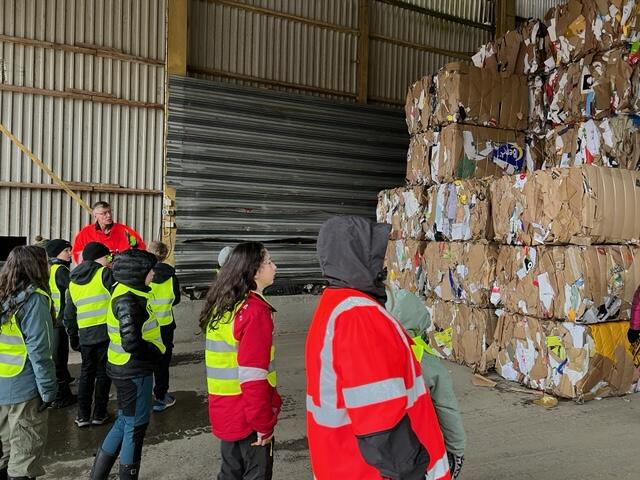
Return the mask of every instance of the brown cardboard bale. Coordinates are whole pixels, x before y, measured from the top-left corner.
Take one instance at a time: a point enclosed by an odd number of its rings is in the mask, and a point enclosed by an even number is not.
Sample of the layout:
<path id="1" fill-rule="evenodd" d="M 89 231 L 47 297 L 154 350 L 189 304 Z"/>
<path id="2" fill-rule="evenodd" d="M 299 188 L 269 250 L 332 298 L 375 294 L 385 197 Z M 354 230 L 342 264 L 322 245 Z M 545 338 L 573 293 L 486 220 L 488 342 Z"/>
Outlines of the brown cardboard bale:
<path id="1" fill-rule="evenodd" d="M 608 167 L 616 167 L 632 170 L 640 170 L 640 129 L 634 117 L 618 116 L 597 121 L 591 120 L 574 125 L 560 126 L 549 130 L 546 135 L 545 152 L 545 168 L 552 167 L 566 167 L 587 164 Z"/>
<path id="2" fill-rule="evenodd" d="M 434 145 L 437 145 L 438 133 L 430 130 L 423 133 L 419 133 L 411 137 L 407 157 L 407 166 L 406 179 L 409 184 L 416 185 L 428 185 L 432 183 L 430 164 L 432 155 L 434 151 Z"/>
<path id="3" fill-rule="evenodd" d="M 628 320 L 634 291 L 640 283 L 640 262 L 638 248 L 630 246 L 587 246 L 523 247 L 501 246 L 498 253 L 494 285 L 491 295 L 491 302 L 495 305 L 501 305 L 510 311 L 540 318 L 550 318 L 588 324 L 617 320 Z"/>
<path id="4" fill-rule="evenodd" d="M 431 118 L 434 107 L 433 103 L 435 100 L 435 88 L 433 82 L 433 78 L 430 74 L 413 83 L 409 88 L 406 99 L 405 108 L 405 117 L 409 133 L 412 135 L 421 132 L 426 131 L 431 125 Z"/>
<path id="5" fill-rule="evenodd" d="M 615 244 L 636 243 L 640 242 L 640 172 L 592 166 L 548 169 L 509 177 L 502 177 L 494 181 L 490 188 L 491 208 L 495 238 L 500 243 L 522 245 L 549 244 Z"/>
<path id="6" fill-rule="evenodd" d="M 438 356 L 466 365 L 481 373 L 493 368 L 493 361 L 487 357 L 487 350 L 492 341 L 497 320 L 494 310 L 474 307 L 448 302 L 427 300 L 426 303 L 431 315 L 431 325 L 427 331 L 427 336 L 429 344 Z"/>
<path id="7" fill-rule="evenodd" d="M 388 242 L 385 258 L 385 265 L 387 269 L 387 280 L 389 285 L 397 289 L 405 289 L 414 293 L 422 293 L 424 286 L 424 277 L 422 269 L 422 258 L 424 250 L 426 246 L 426 242 L 422 241 L 408 240 L 393 240 Z"/>
<path id="8" fill-rule="evenodd" d="M 513 131 L 470 125 L 453 124 L 443 127 L 437 136 L 436 143 L 431 152 L 431 177 L 437 183 L 450 182 L 456 179 L 477 178 L 492 176 L 509 175 L 527 170 L 524 134 Z"/>
<path id="9" fill-rule="evenodd" d="M 451 183 L 436 185 L 429 188 L 427 195 L 427 205 L 423 227 L 427 240 L 472 240 L 493 239 L 489 194 L 489 179 L 471 179 L 469 180 L 457 180 Z"/>
<path id="10" fill-rule="evenodd" d="M 545 85 L 545 79 L 540 76 L 536 76 L 528 80 L 529 99 L 528 131 L 531 132 L 541 133 L 546 132 L 547 126 L 547 108 L 546 99 L 544 91 Z"/>
<path id="11" fill-rule="evenodd" d="M 550 41 L 555 52 L 556 64 L 567 64 L 583 57 L 597 48 L 597 44 L 593 29 L 593 24 L 595 20 L 595 7 L 593 2 L 582 2 L 578 0 L 569 0 L 568 3 L 559 5 L 550 9 L 545 16 L 545 20 Z"/>
<path id="12" fill-rule="evenodd" d="M 434 118 L 438 124 L 443 125 L 450 123 L 464 123 L 509 129 L 522 130 L 527 128 L 528 105 L 528 93 L 527 82 L 524 76 L 515 75 L 504 77 L 497 73 L 486 69 L 481 69 L 465 63 L 450 63 L 443 67 L 438 73 L 435 81 L 437 94 Z"/>
<path id="13" fill-rule="evenodd" d="M 425 276 L 425 292 L 427 296 L 433 296 L 442 300 L 482 307 L 490 306 L 489 300 L 491 289 L 495 279 L 495 272 L 498 250 L 496 244 L 464 242 L 428 242 L 422 258 L 423 271 Z"/>
<path id="14" fill-rule="evenodd" d="M 424 240 L 424 233 L 422 225 L 424 222 L 424 213 L 427 202 L 426 188 L 421 186 L 414 186 L 412 187 L 400 187 L 395 189 L 385 190 L 381 191 L 378 196 L 377 217 L 377 222 L 391 224 L 392 228 L 390 234 L 390 239 L 407 239 Z"/>
<path id="15" fill-rule="evenodd" d="M 545 86 L 548 116 L 549 121 L 557 125 L 573 123 L 592 118 L 601 119 L 614 114 L 633 113 L 632 82 L 633 68 L 629 62 L 628 48 L 616 48 L 611 50 L 582 58 L 579 62 L 560 67 L 549 76 Z"/>
<path id="16" fill-rule="evenodd" d="M 505 379 L 518 382 L 528 387 L 545 391 L 557 396 L 579 400 L 590 400 L 597 397 L 626 394 L 630 389 L 633 381 L 633 367 L 629 344 L 626 338 L 627 322 L 612 322 L 589 326 L 545 320 L 498 311 L 498 323 L 495 331 L 494 342 L 490 349 L 489 359 L 495 351 L 495 370 Z"/>

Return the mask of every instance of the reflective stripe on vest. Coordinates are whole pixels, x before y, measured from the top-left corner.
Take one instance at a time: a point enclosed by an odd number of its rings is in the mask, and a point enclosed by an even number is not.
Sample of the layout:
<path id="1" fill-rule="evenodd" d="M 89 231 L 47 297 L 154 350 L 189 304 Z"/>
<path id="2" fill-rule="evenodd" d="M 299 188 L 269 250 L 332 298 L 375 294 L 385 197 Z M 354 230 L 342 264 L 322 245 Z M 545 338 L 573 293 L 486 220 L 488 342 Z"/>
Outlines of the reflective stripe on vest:
<path id="1" fill-rule="evenodd" d="M 149 318 L 144 323 L 142 327 L 142 339 L 154 345 L 164 354 L 166 349 L 162 341 L 160 328 L 154 312 L 150 305 L 150 294 L 147 292 L 140 291 L 119 283 L 115 287 L 112 295 L 112 299 L 109 305 L 107 317 L 107 329 L 110 342 L 108 350 L 108 362 L 114 365 L 124 365 L 129 361 L 131 357 L 130 353 L 126 352 L 122 346 L 122 342 L 120 334 L 120 324 L 113 311 L 113 303 L 119 297 L 130 292 L 140 297 L 144 297 Z"/>
<path id="2" fill-rule="evenodd" d="M 173 286 L 173 279 L 172 277 L 161 283 L 151 283 L 150 285 L 152 294 L 151 305 L 161 326 L 165 326 L 170 325 L 173 321 L 172 307 L 175 300 L 175 296 Z"/>
<path id="3" fill-rule="evenodd" d="M 27 350 L 23 335 L 18 325 L 15 312 L 8 321 L 0 325 L 0 378 L 9 378 L 17 376 L 23 371 L 27 357 Z M 48 294 L 39 288 L 34 291 L 46 297 L 51 305 L 52 301 Z"/>
<path id="4" fill-rule="evenodd" d="M 54 309 L 56 317 L 57 318 L 59 317 L 61 308 L 61 293 L 57 285 L 56 280 L 56 276 L 57 270 L 63 266 L 59 264 L 52 264 L 50 267 L 49 286 L 51 293 L 50 299 L 53 301 Z"/>
<path id="5" fill-rule="evenodd" d="M 238 344 L 233 335 L 233 326 L 236 314 L 245 302 L 240 302 L 230 311 L 226 312 L 217 325 L 215 330 L 207 329 L 206 340 L 205 360 L 207 375 L 207 386 L 209 394 L 227 396 L 241 394 L 241 384 L 245 382 L 266 379 L 272 387 L 276 387 L 276 373 L 274 364 L 275 352 L 275 347 L 271 345 L 270 356 L 270 362 L 268 370 L 252 367 L 240 367 L 237 360 Z"/>
<path id="6" fill-rule="evenodd" d="M 78 328 L 82 329 L 106 324 L 111 296 L 108 290 L 104 285 L 102 281 L 102 276 L 104 267 L 100 267 L 95 271 L 93 276 L 87 284 L 79 284 L 71 281 L 69 285 L 69 295 L 76 308 L 76 316 Z"/>
<path id="7" fill-rule="evenodd" d="M 361 307 L 376 307 L 389 319 L 398 330 L 407 347 L 409 346 L 400 326 L 390 318 L 387 312 L 378 304 L 372 300 L 361 297 L 349 297 L 335 307 L 328 320 L 323 346 L 321 350 L 320 395 L 320 405 L 316 405 L 311 396 L 307 396 L 307 409 L 312 415 L 317 424 L 331 428 L 335 428 L 351 424 L 345 408 L 337 408 L 336 373 L 333 366 L 333 340 L 335 332 L 335 323 L 339 315 L 351 309 Z M 407 389 L 402 378 L 394 378 L 344 389 L 343 394 L 346 406 L 350 408 L 362 407 L 404 396 L 408 396 L 407 408 L 411 407 L 420 396 L 426 393 L 426 388 L 422 376 L 417 374 L 412 363 L 413 386 Z"/>

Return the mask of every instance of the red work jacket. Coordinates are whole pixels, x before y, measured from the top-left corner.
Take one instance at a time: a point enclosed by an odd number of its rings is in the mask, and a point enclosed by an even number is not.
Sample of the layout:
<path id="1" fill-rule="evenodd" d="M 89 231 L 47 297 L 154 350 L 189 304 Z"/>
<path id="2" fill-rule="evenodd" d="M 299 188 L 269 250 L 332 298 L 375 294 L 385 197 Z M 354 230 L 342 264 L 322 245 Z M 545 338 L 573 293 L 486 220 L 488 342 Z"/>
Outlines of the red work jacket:
<path id="1" fill-rule="evenodd" d="M 323 293 L 308 333 L 306 349 L 307 393 L 307 431 L 313 472 L 316 480 L 372 480 L 382 478 L 377 470 L 365 462 L 359 450 L 356 437 L 390 430 L 408 414 L 414 432 L 431 458 L 424 478 L 442 480 L 451 478 L 443 438 L 428 390 L 425 386 L 420 367 L 411 350 L 412 339 L 396 320 L 377 302 L 370 297 L 356 290 L 343 288 L 330 289 Z"/>
<path id="2" fill-rule="evenodd" d="M 130 249 L 134 246 L 138 249 L 145 251 L 146 247 L 141 237 L 136 231 L 124 224 L 114 223 L 107 234 L 95 223 L 85 226 L 79 231 L 74 240 L 72 252 L 74 262 L 77 264 L 81 263 L 80 256 L 85 246 L 91 242 L 98 242 L 104 244 L 113 253 L 120 253 Z"/>

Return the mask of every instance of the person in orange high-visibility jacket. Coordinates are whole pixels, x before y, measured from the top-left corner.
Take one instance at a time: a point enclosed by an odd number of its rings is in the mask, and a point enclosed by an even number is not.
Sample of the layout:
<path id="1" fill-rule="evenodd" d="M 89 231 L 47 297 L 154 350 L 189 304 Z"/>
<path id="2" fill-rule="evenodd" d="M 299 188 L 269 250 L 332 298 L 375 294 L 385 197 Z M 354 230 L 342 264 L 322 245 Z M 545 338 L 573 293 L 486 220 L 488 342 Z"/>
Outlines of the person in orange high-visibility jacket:
<path id="1" fill-rule="evenodd" d="M 406 330 L 384 309 L 385 297 L 383 264 L 390 226 L 376 223 L 361 217 L 345 216 L 330 218 L 320 229 L 317 246 L 322 271 L 329 284 L 322 295 L 312 321 L 306 342 L 307 404 L 307 432 L 313 473 L 317 480 L 370 480 L 384 478 L 398 480 L 428 479 L 447 480 L 451 478 L 443 438 L 432 402 L 422 376 L 420 366 L 411 349 L 412 341 Z"/>

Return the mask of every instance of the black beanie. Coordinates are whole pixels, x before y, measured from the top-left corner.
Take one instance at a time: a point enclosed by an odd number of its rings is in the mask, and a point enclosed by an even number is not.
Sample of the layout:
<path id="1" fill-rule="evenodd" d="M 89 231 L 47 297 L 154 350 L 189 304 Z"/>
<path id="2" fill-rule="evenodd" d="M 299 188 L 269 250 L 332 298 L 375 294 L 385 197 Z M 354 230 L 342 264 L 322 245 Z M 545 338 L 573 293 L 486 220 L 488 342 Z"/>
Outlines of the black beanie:
<path id="1" fill-rule="evenodd" d="M 58 256 L 63 250 L 67 248 L 71 248 L 71 243 L 66 240 L 62 239 L 53 239 L 47 241 L 44 246 L 45 249 L 49 258 L 54 258 Z"/>
<path id="2" fill-rule="evenodd" d="M 132 287 L 139 288 L 144 287 L 144 282 L 146 277 L 150 270 L 157 264 L 157 260 L 156 256 L 144 250 L 131 249 L 115 256 L 112 268 L 113 276 L 116 281 Z"/>
<path id="3" fill-rule="evenodd" d="M 84 248 L 82 252 L 82 257 L 83 261 L 93 261 L 108 255 L 112 252 L 103 244 L 98 242 L 89 242 Z"/>

